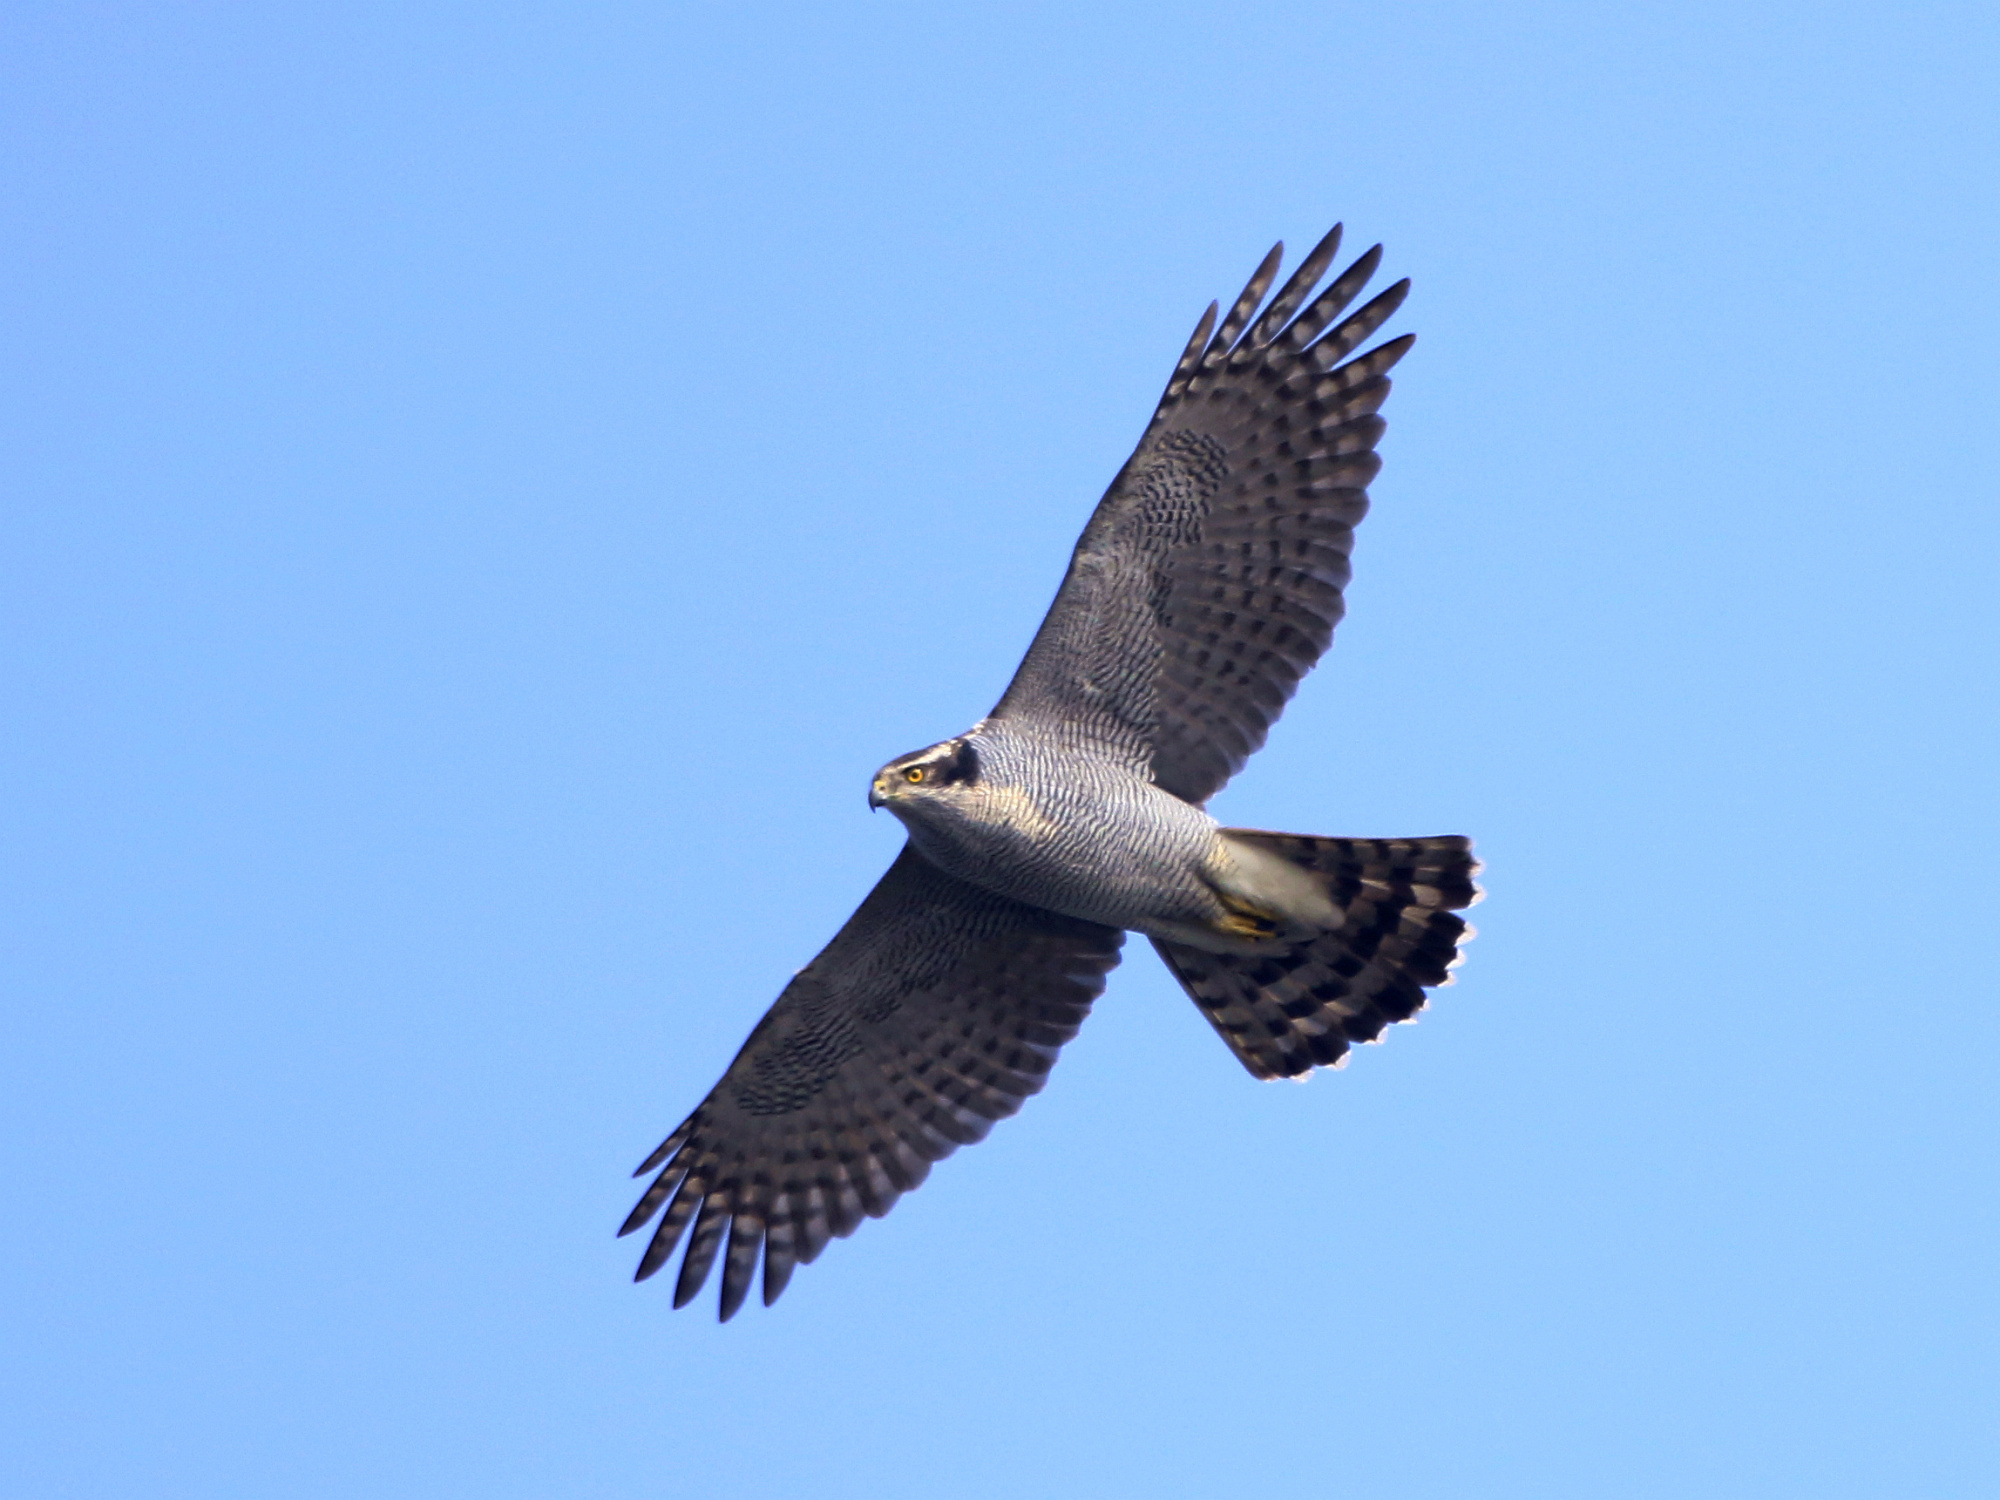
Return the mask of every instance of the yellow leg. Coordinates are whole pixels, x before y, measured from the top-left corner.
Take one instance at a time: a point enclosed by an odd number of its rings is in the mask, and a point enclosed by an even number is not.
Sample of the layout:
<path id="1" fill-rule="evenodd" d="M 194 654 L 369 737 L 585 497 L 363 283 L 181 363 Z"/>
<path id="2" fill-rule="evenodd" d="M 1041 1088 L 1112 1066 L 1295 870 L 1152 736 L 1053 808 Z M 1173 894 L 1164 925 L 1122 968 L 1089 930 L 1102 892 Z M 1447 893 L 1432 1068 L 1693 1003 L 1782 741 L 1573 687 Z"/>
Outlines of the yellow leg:
<path id="1" fill-rule="evenodd" d="M 1279 928 L 1278 915 L 1230 893 L 1218 890 L 1216 894 L 1228 913 L 1214 924 L 1217 931 L 1227 936 L 1245 938 L 1267 938 L 1276 934 Z"/>

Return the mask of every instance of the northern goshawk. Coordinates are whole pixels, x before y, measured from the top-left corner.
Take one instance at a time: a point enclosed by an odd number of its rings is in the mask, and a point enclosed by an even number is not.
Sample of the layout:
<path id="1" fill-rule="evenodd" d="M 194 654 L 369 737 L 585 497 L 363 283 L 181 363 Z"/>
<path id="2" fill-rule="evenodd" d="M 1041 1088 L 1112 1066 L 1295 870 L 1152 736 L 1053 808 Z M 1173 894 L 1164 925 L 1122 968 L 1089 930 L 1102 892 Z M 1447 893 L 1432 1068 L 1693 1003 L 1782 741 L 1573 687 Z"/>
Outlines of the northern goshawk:
<path id="1" fill-rule="evenodd" d="M 1478 870 L 1466 838 L 1334 839 L 1220 827 L 1203 806 L 1256 749 L 1341 619 L 1354 527 L 1366 512 L 1390 370 L 1414 342 L 1408 334 L 1348 358 L 1404 301 L 1404 280 L 1329 329 L 1378 268 L 1377 245 L 1313 297 L 1339 246 L 1336 226 L 1258 315 L 1282 258 L 1275 246 L 1218 327 L 1215 303 L 1200 318 L 1144 436 L 1085 526 L 1062 585 L 1018 672 L 992 713 L 961 735 L 886 764 L 868 796 L 906 825 L 908 844 L 831 944 L 787 985 L 710 1094 L 637 1169 L 659 1172 L 619 1232 L 632 1233 L 665 1208 L 636 1276 L 654 1275 L 692 1224 L 673 1305 L 690 1301 L 722 1251 L 721 1318 L 741 1307 L 761 1253 L 764 1303 L 775 1301 L 796 1267 L 922 1182 L 933 1162 L 974 1141 L 1038 1090 L 1115 966 L 1126 929 L 1145 934 L 1238 1059 L 1258 1079 L 1307 1074 L 1414 1014 L 1455 965 Z"/>

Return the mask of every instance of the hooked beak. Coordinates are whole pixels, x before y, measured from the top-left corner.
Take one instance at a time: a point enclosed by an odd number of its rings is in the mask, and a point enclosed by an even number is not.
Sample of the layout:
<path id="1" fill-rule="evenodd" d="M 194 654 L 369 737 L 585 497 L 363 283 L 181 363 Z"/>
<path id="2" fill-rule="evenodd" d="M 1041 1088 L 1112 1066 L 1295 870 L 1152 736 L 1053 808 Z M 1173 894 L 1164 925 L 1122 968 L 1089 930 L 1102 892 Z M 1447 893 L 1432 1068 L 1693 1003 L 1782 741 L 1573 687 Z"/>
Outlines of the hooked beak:
<path id="1" fill-rule="evenodd" d="M 871 785 L 868 800 L 868 804 L 871 811 L 880 809 L 888 805 L 883 790 L 884 783 L 882 777 L 877 777 Z"/>

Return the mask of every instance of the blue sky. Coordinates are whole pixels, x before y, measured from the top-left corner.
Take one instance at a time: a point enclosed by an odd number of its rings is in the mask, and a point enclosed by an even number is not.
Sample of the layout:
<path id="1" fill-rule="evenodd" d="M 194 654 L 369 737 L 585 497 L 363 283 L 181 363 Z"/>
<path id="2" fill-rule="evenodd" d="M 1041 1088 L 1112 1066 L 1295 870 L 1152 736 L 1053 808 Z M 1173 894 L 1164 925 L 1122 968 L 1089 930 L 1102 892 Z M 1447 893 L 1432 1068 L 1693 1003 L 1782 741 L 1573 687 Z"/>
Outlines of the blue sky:
<path id="1" fill-rule="evenodd" d="M 2000 460 L 1994 11 L 1974 4 L 828 6 L 21 4 L 0 17 L 4 198 L 0 821 L 0 1141 L 11 1231 L 0 1242 L 0 1488 L 22 1496 L 1367 1496 L 1988 1496 L 1999 1485 L 1994 950 Z M 996 697 L 1195 319 L 1281 236 L 1300 253 L 1336 218 L 1416 289 L 1389 332 L 1413 330 L 1337 646 L 1217 811 L 1227 822 L 1321 833 L 1474 835 L 1490 888 L 1468 967 L 1421 1021 L 1304 1087 L 1252 1083 L 1140 944 L 1038 1100 L 730 1326 L 630 1282 L 629 1169 L 706 1090 L 784 980 L 834 931 L 899 843 L 863 803 L 876 764 L 966 726 Z"/>

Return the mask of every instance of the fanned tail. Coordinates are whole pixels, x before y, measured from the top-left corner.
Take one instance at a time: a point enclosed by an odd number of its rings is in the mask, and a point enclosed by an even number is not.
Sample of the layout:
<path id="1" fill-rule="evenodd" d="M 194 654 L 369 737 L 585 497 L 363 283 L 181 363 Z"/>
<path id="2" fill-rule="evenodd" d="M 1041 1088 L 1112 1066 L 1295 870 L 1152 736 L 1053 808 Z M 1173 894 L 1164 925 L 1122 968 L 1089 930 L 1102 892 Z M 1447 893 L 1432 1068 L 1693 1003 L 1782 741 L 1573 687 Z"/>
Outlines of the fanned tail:
<path id="1" fill-rule="evenodd" d="M 1342 918 L 1338 926 L 1295 941 L 1278 941 L 1252 953 L 1220 953 L 1155 939 L 1154 947 L 1246 1069 L 1259 1078 L 1292 1077 L 1341 1062 L 1351 1043 L 1375 1041 L 1388 1025 L 1409 1019 L 1426 1005 L 1425 990 L 1447 984 L 1473 929 L 1456 913 L 1480 898 L 1470 840 L 1455 836 L 1393 840 L 1328 838 L 1225 828 L 1222 836 L 1278 856 L 1321 881 Z"/>

